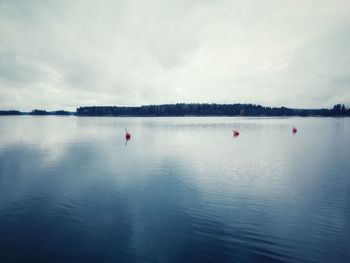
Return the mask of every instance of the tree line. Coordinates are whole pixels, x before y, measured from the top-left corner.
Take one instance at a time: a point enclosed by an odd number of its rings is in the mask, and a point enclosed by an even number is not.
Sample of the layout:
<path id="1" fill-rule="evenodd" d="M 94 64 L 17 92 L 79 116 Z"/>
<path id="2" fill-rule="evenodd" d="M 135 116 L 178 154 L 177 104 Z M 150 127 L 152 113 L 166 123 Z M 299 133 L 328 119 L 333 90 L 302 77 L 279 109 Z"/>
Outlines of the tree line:
<path id="1" fill-rule="evenodd" d="M 335 106 L 330 109 L 295 109 L 284 107 L 269 107 L 253 104 L 230 104 L 188 103 L 179 103 L 175 104 L 152 105 L 140 106 L 86 106 L 77 108 L 75 112 L 71 112 L 62 110 L 54 111 L 48 111 L 36 109 L 27 113 L 14 110 L 4 111 L 0 111 L 0 115 L 66 115 L 89 116 L 138 116 L 143 117 L 150 116 L 350 116 L 350 109 L 348 109 L 342 104 L 333 105 Z"/>
<path id="2" fill-rule="evenodd" d="M 0 115 L 34 115 L 38 116 L 43 115 L 73 115 L 76 113 L 62 110 L 52 111 L 40 110 L 36 109 L 29 112 L 21 112 L 17 110 L 0 110 Z"/>
<path id="3" fill-rule="evenodd" d="M 177 104 L 151 105 L 138 107 L 118 106 L 86 106 L 77 108 L 76 113 L 79 116 L 350 116 L 350 109 L 346 109 L 344 105 L 338 104 L 331 109 L 294 109 L 283 107 L 265 107 L 260 105 L 250 104 L 194 104 L 179 103 Z"/>

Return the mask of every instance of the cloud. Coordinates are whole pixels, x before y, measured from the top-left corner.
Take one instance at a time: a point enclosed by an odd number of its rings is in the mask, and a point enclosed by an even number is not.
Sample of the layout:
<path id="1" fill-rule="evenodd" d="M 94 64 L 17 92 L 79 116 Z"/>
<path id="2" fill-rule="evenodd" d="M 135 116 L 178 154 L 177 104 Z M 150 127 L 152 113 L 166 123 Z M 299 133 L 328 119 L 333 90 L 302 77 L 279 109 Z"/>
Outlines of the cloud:
<path id="1" fill-rule="evenodd" d="M 349 1 L 256 1 L 146 1 L 62 1 L 10 1 L 2 0 L 0 4 L 0 102 L 1 108 L 16 108 L 27 110 L 37 107 L 49 109 L 71 109 L 83 105 L 131 105 L 185 102 L 213 102 L 224 103 L 245 102 L 296 107 L 329 107 L 336 103 L 350 103 L 350 70 L 348 66 L 350 61 L 350 19 L 348 15 L 350 5 Z"/>

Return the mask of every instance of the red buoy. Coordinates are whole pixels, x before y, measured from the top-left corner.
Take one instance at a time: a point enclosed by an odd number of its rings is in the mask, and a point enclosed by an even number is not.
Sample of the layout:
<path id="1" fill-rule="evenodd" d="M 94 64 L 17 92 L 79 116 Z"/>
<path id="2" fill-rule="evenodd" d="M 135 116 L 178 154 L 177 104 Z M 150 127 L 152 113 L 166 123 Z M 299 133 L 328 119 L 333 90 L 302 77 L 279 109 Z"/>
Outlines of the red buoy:
<path id="1" fill-rule="evenodd" d="M 292 132 L 295 133 L 297 132 L 297 128 L 296 128 L 293 126 Z"/>
<path id="2" fill-rule="evenodd" d="M 125 138 L 126 140 L 130 140 L 131 136 L 131 134 L 127 131 L 126 127 L 125 130 L 126 134 L 125 132 Z"/>
<path id="3" fill-rule="evenodd" d="M 239 134 L 239 131 L 237 129 L 233 129 L 233 134 L 236 138 Z"/>

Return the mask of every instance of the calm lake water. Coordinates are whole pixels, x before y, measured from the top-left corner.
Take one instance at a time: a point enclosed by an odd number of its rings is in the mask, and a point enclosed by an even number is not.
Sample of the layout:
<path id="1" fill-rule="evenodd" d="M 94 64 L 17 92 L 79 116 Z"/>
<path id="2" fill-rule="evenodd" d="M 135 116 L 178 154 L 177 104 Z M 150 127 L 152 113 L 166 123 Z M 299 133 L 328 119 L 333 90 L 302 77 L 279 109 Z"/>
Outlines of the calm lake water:
<path id="1" fill-rule="evenodd" d="M 0 262 L 350 262 L 350 118 L 119 118 L 39 117 L 19 116 L 15 117 L 0 117 Z M 131 132 L 132 138 L 126 143 L 124 136 L 124 126 Z M 236 128 L 242 133 L 237 137 L 232 136 L 232 128 Z M 292 135 L 293 124 L 299 131 Z"/>

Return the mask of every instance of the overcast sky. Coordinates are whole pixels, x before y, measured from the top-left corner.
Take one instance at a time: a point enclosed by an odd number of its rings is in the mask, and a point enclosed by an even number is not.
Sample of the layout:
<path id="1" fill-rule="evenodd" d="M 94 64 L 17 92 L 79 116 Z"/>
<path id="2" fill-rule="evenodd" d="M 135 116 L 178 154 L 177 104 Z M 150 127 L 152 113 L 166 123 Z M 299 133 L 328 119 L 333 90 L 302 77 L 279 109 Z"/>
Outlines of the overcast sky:
<path id="1" fill-rule="evenodd" d="M 74 110 L 77 106 L 90 105 L 136 105 L 184 102 L 253 103 L 272 106 L 307 107 L 330 107 L 336 103 L 350 104 L 350 0 L 289 0 L 246 0 L 232 1 L 210 0 L 194 1 L 184 0 L 112 1 L 44 0 L 40 1 L 18 0 L 0 0 L 0 109 L 30 110 L 34 108 Z"/>

